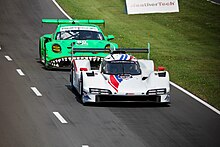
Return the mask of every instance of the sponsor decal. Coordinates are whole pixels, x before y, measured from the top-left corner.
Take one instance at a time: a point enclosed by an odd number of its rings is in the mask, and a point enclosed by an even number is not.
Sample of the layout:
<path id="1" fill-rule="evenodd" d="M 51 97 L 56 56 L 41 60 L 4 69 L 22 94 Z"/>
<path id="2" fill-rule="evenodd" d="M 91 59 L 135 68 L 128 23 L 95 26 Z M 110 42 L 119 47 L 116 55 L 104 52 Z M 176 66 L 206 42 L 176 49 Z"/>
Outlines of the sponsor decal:
<path id="1" fill-rule="evenodd" d="M 129 14 L 136 14 L 153 13 L 166 13 L 175 12 L 179 12 L 178 0 L 134 0 L 126 0 L 127 12 Z"/>
<path id="2" fill-rule="evenodd" d="M 123 79 L 118 75 L 110 75 L 108 82 L 116 91 L 117 92 L 118 92 L 118 88 Z"/>
<path id="3" fill-rule="evenodd" d="M 61 26 L 60 31 L 65 31 L 76 30 L 80 30 L 93 31 L 98 32 L 98 29 L 96 27 L 84 26 L 64 26 L 66 27 L 62 27 Z"/>
<path id="4" fill-rule="evenodd" d="M 77 45 L 87 45 L 89 44 L 85 41 L 87 40 L 77 40 Z"/>

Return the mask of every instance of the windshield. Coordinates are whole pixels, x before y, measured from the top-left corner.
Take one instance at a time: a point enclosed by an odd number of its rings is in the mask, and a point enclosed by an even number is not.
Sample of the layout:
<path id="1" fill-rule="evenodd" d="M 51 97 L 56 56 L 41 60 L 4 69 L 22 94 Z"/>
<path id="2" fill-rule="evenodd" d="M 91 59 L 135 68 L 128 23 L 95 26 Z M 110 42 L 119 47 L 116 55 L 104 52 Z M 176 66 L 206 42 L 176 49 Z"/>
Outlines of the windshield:
<path id="1" fill-rule="evenodd" d="M 80 30 L 64 30 L 66 31 L 61 31 L 56 34 L 56 40 L 104 40 L 104 38 L 102 34 L 102 33 L 96 31 Z"/>
<path id="2" fill-rule="evenodd" d="M 103 71 L 105 74 L 122 75 L 124 74 L 137 75 L 141 74 L 141 70 L 139 65 L 138 62 L 132 61 L 113 61 L 109 62 L 105 62 L 107 63 L 103 66 Z"/>

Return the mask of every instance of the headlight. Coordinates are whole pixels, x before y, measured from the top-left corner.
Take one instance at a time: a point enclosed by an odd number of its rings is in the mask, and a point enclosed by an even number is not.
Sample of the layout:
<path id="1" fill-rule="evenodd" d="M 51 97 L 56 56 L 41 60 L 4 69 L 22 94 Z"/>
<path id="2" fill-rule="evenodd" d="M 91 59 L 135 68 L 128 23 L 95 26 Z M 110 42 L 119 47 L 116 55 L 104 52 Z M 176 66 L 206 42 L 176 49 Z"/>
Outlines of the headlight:
<path id="1" fill-rule="evenodd" d="M 157 95 L 162 95 L 166 93 L 166 89 L 157 89 Z"/>
<path id="2" fill-rule="evenodd" d="M 147 91 L 147 95 L 162 95 L 166 93 L 166 89 L 152 89 Z"/>
<path id="3" fill-rule="evenodd" d="M 105 49 L 110 49 L 110 44 L 107 44 L 105 47 Z"/>
<path id="4" fill-rule="evenodd" d="M 106 89 L 90 88 L 89 91 L 91 94 L 112 94 L 110 90 Z"/>
<path id="5" fill-rule="evenodd" d="M 53 52 L 58 53 L 61 51 L 61 46 L 57 44 L 54 44 L 52 47 Z"/>
<path id="6" fill-rule="evenodd" d="M 148 90 L 147 95 L 156 95 L 156 90 Z"/>

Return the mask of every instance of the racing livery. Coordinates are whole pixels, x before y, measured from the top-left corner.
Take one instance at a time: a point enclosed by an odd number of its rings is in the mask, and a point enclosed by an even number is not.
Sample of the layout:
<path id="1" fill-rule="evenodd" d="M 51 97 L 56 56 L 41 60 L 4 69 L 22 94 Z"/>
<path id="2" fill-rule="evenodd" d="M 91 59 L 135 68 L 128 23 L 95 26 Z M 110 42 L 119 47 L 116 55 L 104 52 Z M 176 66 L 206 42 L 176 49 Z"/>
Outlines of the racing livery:
<path id="1" fill-rule="evenodd" d="M 117 44 L 110 42 L 110 40 L 114 39 L 114 36 L 112 35 L 105 36 L 99 26 L 95 24 L 105 24 L 105 20 L 79 20 L 57 19 L 42 19 L 42 23 L 54 24 L 58 24 L 55 33 L 51 34 L 46 34 L 40 37 L 39 42 L 39 52 L 40 60 L 46 68 L 52 68 L 65 67 L 70 65 L 71 59 L 71 55 L 72 57 L 71 51 L 73 43 L 76 48 L 113 48 L 118 48 Z M 95 54 L 91 52 L 79 52 L 72 55 L 75 57 L 83 57 L 88 59 L 99 60 L 107 55 L 106 53 L 101 53 Z M 87 58 L 92 57 L 94 58 Z"/>
<path id="2" fill-rule="evenodd" d="M 72 87 L 76 89 L 81 97 L 82 103 L 95 102 L 147 102 L 166 103 L 170 103 L 170 94 L 169 73 L 162 67 L 158 67 L 157 71 L 154 70 L 154 62 L 149 59 L 137 59 L 133 56 L 125 52 L 144 52 L 149 54 L 149 49 L 117 49 L 117 51 L 111 51 L 111 53 L 104 58 L 100 65 L 97 69 L 93 69 L 89 61 L 90 60 L 73 59 L 71 69 L 70 80 Z"/>

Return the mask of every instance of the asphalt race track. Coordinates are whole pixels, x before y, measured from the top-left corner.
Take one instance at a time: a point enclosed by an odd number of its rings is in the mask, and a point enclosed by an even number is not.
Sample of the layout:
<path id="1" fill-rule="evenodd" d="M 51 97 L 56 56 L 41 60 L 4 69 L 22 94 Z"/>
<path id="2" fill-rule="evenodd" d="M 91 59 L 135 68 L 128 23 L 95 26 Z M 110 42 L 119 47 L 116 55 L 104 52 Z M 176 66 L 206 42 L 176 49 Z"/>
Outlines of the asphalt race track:
<path id="1" fill-rule="evenodd" d="M 146 147 L 150 146 L 157 147 L 165 146 L 174 147 L 181 146 L 188 147 L 205 146 L 214 147 L 220 146 L 220 115 L 219 115 L 172 86 L 172 103 L 170 107 L 148 104 L 109 104 L 93 106 L 84 106 L 78 102 L 73 92 L 69 88 L 69 71 L 51 71 L 45 70 L 39 62 L 38 49 L 38 39 L 42 34 L 54 31 L 55 26 L 41 24 L 41 18 L 66 18 L 54 4 L 51 0 L 0 0 L 0 147 L 81 147 L 87 145 L 90 147 Z M 35 93 L 30 87 L 35 87 Z"/>

